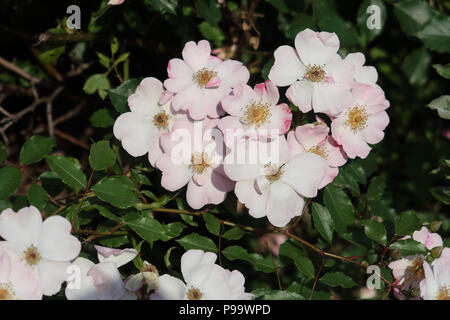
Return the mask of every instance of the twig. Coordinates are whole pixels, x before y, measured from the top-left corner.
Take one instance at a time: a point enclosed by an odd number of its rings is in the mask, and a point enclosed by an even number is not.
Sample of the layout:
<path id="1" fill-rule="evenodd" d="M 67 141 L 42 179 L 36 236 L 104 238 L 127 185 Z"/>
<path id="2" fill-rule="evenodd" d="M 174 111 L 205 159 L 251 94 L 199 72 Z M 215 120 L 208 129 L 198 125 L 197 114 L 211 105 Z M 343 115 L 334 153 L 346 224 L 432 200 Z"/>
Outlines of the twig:
<path id="1" fill-rule="evenodd" d="M 88 150 L 90 149 L 88 145 L 85 143 L 76 139 L 68 134 L 65 133 L 55 128 L 54 131 L 55 135 L 56 135 L 78 146 L 86 150 Z"/>
<path id="2" fill-rule="evenodd" d="M 322 271 L 324 264 L 324 254 L 321 254 L 321 264 L 319 269 L 315 277 L 315 278 L 311 292 L 309 299 L 310 300 L 312 300 L 313 295 L 315 290 L 315 288 L 319 279 L 321 271 Z"/>
<path id="3" fill-rule="evenodd" d="M 10 70 L 18 74 L 24 78 L 32 82 L 33 83 L 37 83 L 41 80 L 39 79 L 34 77 L 30 75 L 30 74 L 18 67 L 14 64 L 1 57 L 0 58 L 0 65 L 1 65 Z"/>

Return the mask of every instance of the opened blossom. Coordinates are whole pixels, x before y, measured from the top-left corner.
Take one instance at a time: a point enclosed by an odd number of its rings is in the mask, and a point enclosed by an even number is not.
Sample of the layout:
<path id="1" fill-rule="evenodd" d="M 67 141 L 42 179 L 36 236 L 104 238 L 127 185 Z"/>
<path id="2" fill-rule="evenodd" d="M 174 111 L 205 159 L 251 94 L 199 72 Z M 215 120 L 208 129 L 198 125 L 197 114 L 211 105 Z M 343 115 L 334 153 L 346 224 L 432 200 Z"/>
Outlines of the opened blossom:
<path id="1" fill-rule="evenodd" d="M 245 146 L 237 148 L 224 158 L 224 170 L 228 177 L 236 182 L 235 193 L 239 201 L 247 207 L 251 216 L 258 218 L 267 217 L 270 223 L 278 227 L 284 227 L 293 217 L 301 215 L 304 205 L 304 197 L 316 197 L 318 188 L 322 185 L 329 167 L 326 161 L 320 156 L 314 153 L 302 153 L 290 159 L 288 145 L 284 136 L 280 137 L 269 142 L 261 141 L 247 141 Z"/>
<path id="2" fill-rule="evenodd" d="M 3 252 L 0 246 L 0 300 L 38 300 L 42 299 L 42 294 L 39 286 L 39 282 L 31 270 L 27 267 L 23 261 L 13 261 L 9 256 L 8 252 L 4 251 Z"/>
<path id="3" fill-rule="evenodd" d="M 175 191 L 181 188 L 187 184 L 187 189 L 186 196 L 188 204 L 195 209 L 199 209 L 207 204 L 218 204 L 224 201 L 226 196 L 227 192 L 233 190 L 234 184 L 225 174 L 222 167 L 223 153 L 223 138 L 221 132 L 216 127 L 218 119 L 206 119 L 195 123 L 185 120 L 180 120 L 175 123 L 171 132 L 164 134 L 161 138 L 161 144 L 164 154 L 157 160 L 156 165 L 162 172 L 161 186 L 170 191 Z"/>
<path id="4" fill-rule="evenodd" d="M 5 209 L 0 215 L 0 236 L 7 241 L 2 244 L 2 248 L 7 251 L 10 257 L 14 262 L 19 261 L 23 261 L 39 281 L 39 288 L 44 295 L 55 295 L 60 289 L 62 284 L 66 279 L 66 271 L 71 261 L 77 257 L 81 248 L 81 244 L 79 240 L 70 234 L 72 227 L 70 222 L 66 219 L 60 216 L 52 216 L 42 221 L 42 217 L 38 209 L 33 206 L 23 208 L 16 212 L 11 209 Z"/>
<path id="5" fill-rule="evenodd" d="M 182 53 L 183 59 L 175 58 L 169 61 L 167 70 L 169 78 L 164 81 L 165 88 L 174 93 L 172 105 L 175 111 L 183 110 L 188 112 L 189 116 L 195 120 L 201 120 L 208 116 L 212 118 L 217 118 L 223 114 L 220 103 L 223 97 L 229 94 L 234 87 L 241 85 L 246 84 L 249 78 L 249 71 L 241 62 L 233 60 L 227 60 L 223 61 L 217 57 L 211 55 L 211 48 L 209 42 L 205 40 L 201 40 L 197 44 L 192 41 L 186 43 Z"/>
<path id="6" fill-rule="evenodd" d="M 352 102 L 346 106 L 344 110 L 332 121 L 331 125 L 332 135 L 336 142 L 341 145 L 349 158 L 356 158 L 354 157 L 366 158 L 372 148 L 368 145 L 379 143 L 384 137 L 384 130 L 387 126 L 389 122 L 389 117 L 385 111 L 389 106 L 389 102 L 385 97 L 384 93 L 380 88 L 358 83 L 352 90 Z"/>
<path id="7" fill-rule="evenodd" d="M 289 86 L 286 95 L 293 104 L 299 107 L 302 112 L 307 112 L 311 110 L 333 116 L 339 113 L 351 100 L 350 90 L 353 83 L 354 64 L 342 59 L 337 53 L 340 44 L 336 33 L 317 32 L 307 29 L 297 34 L 295 41 L 295 49 L 286 45 L 281 46 L 274 52 L 275 62 L 269 74 L 269 79 L 278 86 Z"/>
<path id="8" fill-rule="evenodd" d="M 333 138 L 328 135 L 329 129 L 325 122 L 319 118 L 317 118 L 317 122 L 296 127 L 295 131 L 291 131 L 288 133 L 287 140 L 289 146 L 290 156 L 292 158 L 299 154 L 307 152 L 313 153 L 319 155 L 328 163 L 329 167 L 326 176 L 327 177 L 319 187 L 319 189 L 332 182 L 334 178 L 338 175 L 338 168 L 346 163 L 346 155 L 341 146 L 339 146 Z"/>
<path id="9" fill-rule="evenodd" d="M 255 138 L 260 137 L 270 138 L 284 134 L 289 130 L 292 119 L 292 112 L 286 103 L 278 104 L 279 100 L 279 95 L 278 88 L 269 80 L 264 83 L 257 84 L 254 89 L 245 84 L 234 88 L 232 94 L 225 97 L 222 101 L 222 107 L 230 115 L 221 119 L 218 126 L 222 131 L 225 136 L 225 142 L 229 135 L 236 134 L 251 136 Z"/>
<path id="10" fill-rule="evenodd" d="M 424 262 L 423 268 L 424 270 L 424 280 L 420 284 L 421 297 L 425 300 L 450 300 L 450 256 L 448 253 L 447 255 L 443 255 L 439 258 L 435 260 L 430 264 L 428 262 Z"/>
<path id="11" fill-rule="evenodd" d="M 189 250 L 181 257 L 181 270 L 184 281 L 172 276 L 166 274 L 159 277 L 159 284 L 154 294 L 150 295 L 150 299 L 157 300 L 248 300 L 252 298 L 251 294 L 245 292 L 245 278 L 239 271 L 235 270 L 231 271 L 223 268 L 215 263 L 217 255 L 213 253 L 200 250 Z"/>
<path id="12" fill-rule="evenodd" d="M 123 147 L 131 156 L 138 157 L 144 155 L 148 152 L 149 162 L 154 166 L 157 159 L 162 153 L 159 143 L 159 139 L 162 133 L 168 132 L 176 119 L 185 118 L 184 114 L 174 112 L 171 107 L 171 100 L 164 89 L 163 84 L 156 78 L 149 77 L 144 79 L 139 85 L 134 93 L 128 97 L 128 104 L 131 111 L 122 114 L 117 118 L 114 124 L 113 131 L 116 138 L 121 141 Z M 166 99 L 160 99 L 164 93 Z"/>

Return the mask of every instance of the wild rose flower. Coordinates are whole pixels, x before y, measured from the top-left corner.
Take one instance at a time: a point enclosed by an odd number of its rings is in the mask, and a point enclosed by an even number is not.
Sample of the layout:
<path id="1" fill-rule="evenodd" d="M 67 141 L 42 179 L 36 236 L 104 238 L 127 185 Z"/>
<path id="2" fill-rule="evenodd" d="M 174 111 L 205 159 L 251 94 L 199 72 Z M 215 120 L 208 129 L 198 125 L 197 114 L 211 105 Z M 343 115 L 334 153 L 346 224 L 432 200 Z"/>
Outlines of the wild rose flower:
<path id="1" fill-rule="evenodd" d="M 142 80 L 134 93 L 128 97 L 128 104 L 131 111 L 121 114 L 116 120 L 113 128 L 114 136 L 122 142 L 122 146 L 132 157 L 138 157 L 148 153 L 149 161 L 153 167 L 157 159 L 162 153 L 159 143 L 159 139 L 161 134 L 169 131 L 176 119 L 185 118 L 186 116 L 180 113 L 176 113 L 172 110 L 170 97 L 164 89 L 162 83 L 156 78 L 149 77 Z M 166 99 L 162 100 L 165 104 L 159 104 L 161 98 L 164 92 Z"/>
<path id="2" fill-rule="evenodd" d="M 42 299 L 42 294 L 39 287 L 39 281 L 32 272 L 25 264 L 23 261 L 19 261 L 13 262 L 7 252 L 2 252 L 0 247 L 0 300 L 38 300 Z"/>
<path id="3" fill-rule="evenodd" d="M 125 287 L 128 291 L 138 293 L 143 287 L 145 290 L 145 294 L 148 295 L 152 290 L 156 289 L 159 285 L 159 275 L 158 271 L 155 266 L 144 260 L 143 266 L 139 273 L 129 276 L 125 281 Z"/>
<path id="4" fill-rule="evenodd" d="M 389 101 L 385 100 L 384 92 L 378 88 L 363 84 L 357 84 L 352 91 L 353 101 L 332 121 L 331 125 L 332 135 L 336 142 L 342 146 L 348 157 L 353 159 L 354 157 L 366 158 L 372 148 L 367 144 L 375 144 L 381 141 L 384 137 L 384 130 L 389 122 L 389 117 L 385 111 L 389 106 Z"/>
<path id="5" fill-rule="evenodd" d="M 181 188 L 187 184 L 187 189 L 186 196 L 188 204 L 195 209 L 199 209 L 207 204 L 218 204 L 224 201 L 227 193 L 233 189 L 234 183 L 225 176 L 222 166 L 223 152 L 223 144 L 221 131 L 215 128 L 218 120 L 205 119 L 204 121 L 193 123 L 186 120 L 180 120 L 175 123 L 171 132 L 161 136 L 161 144 L 164 154 L 157 160 L 156 165 L 162 172 L 161 186 L 170 191 L 175 191 Z"/>
<path id="6" fill-rule="evenodd" d="M 126 290 L 117 266 L 114 262 L 104 262 L 96 264 L 85 258 L 79 257 L 71 264 L 72 268 L 68 270 L 75 270 L 74 275 L 75 275 L 74 279 L 69 279 L 67 286 L 65 290 L 65 295 L 68 300 L 134 300 L 137 298 L 135 294 Z"/>
<path id="7" fill-rule="evenodd" d="M 442 255 L 441 257 L 435 260 L 430 264 L 425 261 L 423 265 L 424 270 L 425 278 L 420 284 L 421 297 L 425 300 L 450 300 L 450 255 Z"/>
<path id="8" fill-rule="evenodd" d="M 7 241 L 8 247 L 12 248 L 8 252 L 12 260 L 22 260 L 33 272 L 39 281 L 39 287 L 44 295 L 54 295 L 60 290 L 62 282 L 66 280 L 66 271 L 71 261 L 78 256 L 81 248 L 81 244 L 79 240 L 70 234 L 72 227 L 70 222 L 66 219 L 60 216 L 51 216 L 43 221 L 39 210 L 33 206 L 20 209 L 17 213 L 10 209 L 4 209 L 0 215 L 0 236 Z"/>
<path id="9" fill-rule="evenodd" d="M 365 57 L 363 53 L 359 52 L 355 53 L 351 53 L 346 56 L 344 60 L 349 62 L 353 65 L 354 69 L 354 73 L 353 78 L 356 82 L 365 84 L 370 85 L 376 85 L 378 78 L 378 74 L 376 69 L 372 66 L 365 66 Z"/>
<path id="10" fill-rule="evenodd" d="M 304 204 L 304 197 L 316 197 L 318 189 L 324 179 L 329 166 L 323 158 L 314 153 L 303 153 L 289 160 L 289 151 L 285 136 L 281 136 L 277 139 L 273 139 L 269 142 L 260 141 L 249 143 L 244 150 L 235 149 L 224 158 L 224 170 L 228 177 L 236 182 L 235 193 L 239 201 L 247 207 L 251 216 L 258 218 L 266 216 L 271 224 L 278 227 L 284 227 L 293 217 L 301 215 Z M 237 160 L 243 153 L 246 157 L 243 163 Z M 270 153 L 266 156 L 262 156 L 268 149 Z M 251 160 L 257 154 L 256 161 Z"/>
<path id="11" fill-rule="evenodd" d="M 413 294 L 417 294 L 419 290 L 419 286 L 425 275 L 423 267 L 425 258 L 423 255 L 404 256 L 402 258 L 391 262 L 388 267 L 393 270 L 393 274 L 396 284 L 401 286 L 403 291 L 411 292 Z M 443 241 L 439 234 L 430 232 L 426 227 L 422 227 L 421 230 L 413 232 L 412 239 L 425 245 L 430 250 L 435 247 L 443 246 Z M 406 299 L 405 295 L 397 288 L 394 288 L 394 295 L 399 299 Z M 411 238 L 410 236 L 406 236 L 401 239 L 406 239 Z M 446 253 L 442 254 L 446 256 Z M 449 253 L 448 251 L 444 251 Z"/>
<path id="12" fill-rule="evenodd" d="M 222 101 L 222 107 L 230 115 L 221 119 L 218 125 L 225 136 L 236 131 L 240 131 L 244 134 L 260 136 L 267 138 L 284 134 L 289 130 L 292 119 L 292 113 L 287 104 L 277 104 L 279 100 L 279 95 L 278 88 L 269 80 L 264 83 L 257 84 L 254 89 L 246 85 L 241 85 L 234 88 L 232 94 L 225 97 Z"/>
<path id="13" fill-rule="evenodd" d="M 339 113 L 352 100 L 350 91 L 353 80 L 353 65 L 349 62 L 342 59 L 337 53 L 340 44 L 336 33 L 317 32 L 307 29 L 297 34 L 295 41 L 295 49 L 285 45 L 280 47 L 274 52 L 275 62 L 269 74 L 269 79 L 279 86 L 290 86 L 285 94 L 293 104 L 299 107 L 302 112 L 307 112 L 311 110 L 333 116 Z"/>
<path id="14" fill-rule="evenodd" d="M 240 61 L 230 60 L 223 61 L 217 57 L 211 55 L 211 48 L 209 42 L 205 40 L 201 40 L 197 44 L 192 41 L 186 43 L 182 52 L 183 60 L 176 58 L 170 60 L 167 68 L 169 79 L 164 81 L 165 87 L 170 91 L 175 93 L 172 104 L 175 111 L 183 110 L 188 112 L 189 116 L 195 120 L 201 120 L 208 116 L 212 118 L 218 118 L 222 113 L 220 106 L 220 102 L 224 96 L 228 95 L 235 86 L 246 84 L 249 78 L 249 71 Z"/>
<path id="15" fill-rule="evenodd" d="M 307 152 L 315 153 L 325 159 L 329 166 L 327 177 L 319 187 L 319 189 L 332 182 L 334 178 L 338 175 L 338 167 L 344 165 L 346 161 L 346 157 L 345 153 L 332 137 L 328 135 L 329 129 L 325 122 L 319 118 L 317 118 L 317 122 L 300 126 L 298 126 L 295 130 L 288 133 L 287 140 L 290 152 L 290 158 L 292 158 L 299 154 Z"/>
<path id="16" fill-rule="evenodd" d="M 238 270 L 230 271 L 223 268 L 215 263 L 217 255 L 213 253 L 200 250 L 189 250 L 181 257 L 181 271 L 185 282 L 168 274 L 159 277 L 159 285 L 154 294 L 150 295 L 150 300 L 181 300 L 185 299 L 190 300 L 248 300 L 252 298 L 251 294 L 245 292 L 244 286 L 245 282 L 244 276 Z"/>

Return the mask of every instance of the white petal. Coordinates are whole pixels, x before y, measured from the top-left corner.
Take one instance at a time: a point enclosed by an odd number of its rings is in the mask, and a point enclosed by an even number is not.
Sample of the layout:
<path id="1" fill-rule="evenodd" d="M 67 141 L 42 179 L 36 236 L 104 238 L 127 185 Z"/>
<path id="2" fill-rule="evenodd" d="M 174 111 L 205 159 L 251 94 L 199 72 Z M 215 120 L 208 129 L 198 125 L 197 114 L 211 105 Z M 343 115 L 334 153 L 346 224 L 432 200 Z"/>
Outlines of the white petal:
<path id="1" fill-rule="evenodd" d="M 118 249 L 109 248 L 96 245 L 94 246 L 96 249 L 98 254 L 98 258 L 99 262 L 111 262 L 115 263 L 118 268 L 126 264 L 131 261 L 137 256 L 138 252 L 134 248 Z"/>
<path id="2" fill-rule="evenodd" d="M 121 279 L 120 274 L 115 264 L 116 263 L 106 262 L 104 263 L 100 263 L 91 268 L 88 273 L 92 280 L 94 285 L 98 291 L 98 296 L 100 300 L 118 300 L 123 296 L 125 292 L 124 285 Z"/>
<path id="3" fill-rule="evenodd" d="M 42 257 L 37 266 L 39 276 L 40 288 L 43 294 L 49 296 L 54 295 L 59 292 L 61 288 L 61 284 L 66 280 L 68 275 L 67 271 L 70 264 L 69 262 L 57 262 L 48 260 Z"/>
<path id="4" fill-rule="evenodd" d="M 186 285 L 179 279 L 175 277 L 171 276 L 167 274 L 165 274 L 159 277 L 159 286 L 155 293 L 150 296 L 150 300 L 181 300 L 185 298 L 186 294 Z"/>
<path id="5" fill-rule="evenodd" d="M 292 188 L 281 181 L 277 180 L 271 184 L 266 210 L 267 210 L 267 218 L 271 224 L 277 227 L 285 227 L 293 217 L 301 215 L 304 204 L 303 198 L 295 192 Z"/>

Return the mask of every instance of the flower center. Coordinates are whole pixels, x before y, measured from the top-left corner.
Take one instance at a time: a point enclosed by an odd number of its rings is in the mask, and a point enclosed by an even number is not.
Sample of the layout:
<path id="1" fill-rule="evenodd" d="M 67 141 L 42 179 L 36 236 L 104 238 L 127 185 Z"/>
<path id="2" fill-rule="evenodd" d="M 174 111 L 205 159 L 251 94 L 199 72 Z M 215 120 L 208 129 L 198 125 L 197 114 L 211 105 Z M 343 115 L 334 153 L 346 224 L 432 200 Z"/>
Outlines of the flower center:
<path id="1" fill-rule="evenodd" d="M 0 283 L 0 300 L 13 300 L 15 294 L 10 283 Z"/>
<path id="2" fill-rule="evenodd" d="M 141 271 L 142 272 L 147 272 L 156 273 L 157 275 L 158 271 L 157 268 L 153 265 L 149 263 L 146 264 L 145 263 Z"/>
<path id="3" fill-rule="evenodd" d="M 327 150 L 323 147 L 317 146 L 313 146 L 315 147 L 311 147 L 307 152 L 314 153 L 318 155 L 324 159 L 328 159 L 328 154 Z"/>
<path id="4" fill-rule="evenodd" d="M 437 300 L 450 300 L 450 286 L 449 286 L 444 285 L 440 287 L 439 290 L 437 297 Z"/>
<path id="5" fill-rule="evenodd" d="M 277 166 L 275 166 L 270 163 L 269 163 L 264 166 L 264 169 L 266 173 L 265 175 L 266 179 L 270 181 L 271 183 L 278 180 L 281 177 L 282 173 L 282 168 Z"/>
<path id="6" fill-rule="evenodd" d="M 347 119 L 344 124 L 345 126 L 350 127 L 351 130 L 355 132 L 359 131 L 363 129 L 367 126 L 368 115 L 364 106 L 362 106 L 356 105 L 356 106 L 351 109 L 351 110 L 347 112 Z"/>
<path id="7" fill-rule="evenodd" d="M 271 118 L 270 106 L 259 102 L 257 103 L 255 102 L 248 106 L 247 106 L 243 116 L 242 119 L 243 122 L 248 125 L 253 125 L 257 128 L 261 127 L 264 124 Z"/>
<path id="8" fill-rule="evenodd" d="M 307 79 L 310 81 L 315 82 L 322 82 L 325 78 L 325 70 L 323 70 L 323 68 L 317 65 L 312 65 L 314 66 L 309 65 L 306 72 L 305 77 Z"/>
<path id="9" fill-rule="evenodd" d="M 217 76 L 217 72 L 209 70 L 205 68 L 202 68 L 193 74 L 193 80 L 196 81 L 199 87 L 204 88 L 209 81 L 213 78 Z"/>
<path id="10" fill-rule="evenodd" d="M 154 125 L 159 129 L 164 129 L 168 127 L 168 124 L 170 116 L 164 111 L 162 111 L 154 116 L 153 121 Z"/>
<path id="11" fill-rule="evenodd" d="M 191 163 L 189 166 L 193 173 L 197 174 L 201 174 L 210 166 L 209 162 L 210 160 L 208 155 L 204 152 L 197 152 L 192 155 L 191 159 Z"/>
<path id="12" fill-rule="evenodd" d="M 31 245 L 29 248 L 24 251 L 25 259 L 29 265 L 35 265 L 40 261 L 41 257 L 37 249 L 34 245 Z"/>
<path id="13" fill-rule="evenodd" d="M 187 298 L 190 300 L 200 300 L 202 298 L 203 294 L 199 289 L 195 288 L 191 288 L 187 293 Z"/>

